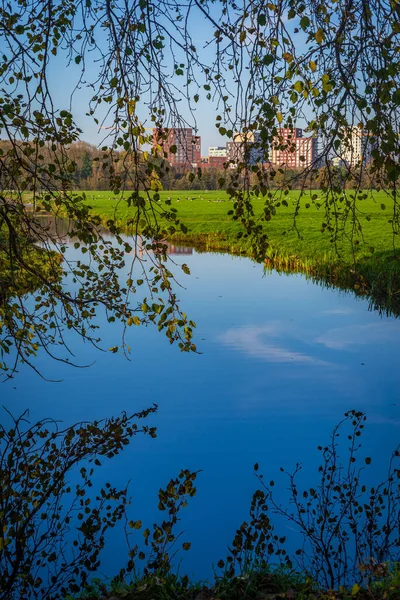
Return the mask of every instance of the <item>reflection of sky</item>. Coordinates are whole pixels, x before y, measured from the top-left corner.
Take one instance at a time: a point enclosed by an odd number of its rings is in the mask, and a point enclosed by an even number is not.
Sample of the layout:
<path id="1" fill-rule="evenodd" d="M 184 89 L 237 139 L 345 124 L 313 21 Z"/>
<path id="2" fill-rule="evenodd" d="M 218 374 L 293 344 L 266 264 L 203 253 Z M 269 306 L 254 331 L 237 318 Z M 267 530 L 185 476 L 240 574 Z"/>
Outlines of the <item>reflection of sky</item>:
<path id="1" fill-rule="evenodd" d="M 330 329 L 320 335 L 315 341 L 329 348 L 341 350 L 355 350 L 360 346 L 369 345 L 380 346 L 388 344 L 396 344 L 399 339 L 400 329 L 400 322 L 386 321 L 381 322 L 355 325 L 349 325 L 345 327 L 341 327 Z"/>
<path id="2" fill-rule="evenodd" d="M 252 357 L 261 359 L 271 363 L 293 363 L 318 366 L 331 366 L 330 364 L 323 361 L 318 357 L 293 350 L 288 347 L 283 346 L 287 337 L 291 337 L 290 329 L 283 327 L 278 322 L 260 327 L 253 327 L 230 329 L 220 336 L 222 343 L 246 354 Z M 295 343 L 299 341 L 295 339 Z"/>
<path id="3" fill-rule="evenodd" d="M 50 415 L 69 424 L 80 419 L 96 419 L 125 410 L 134 412 L 156 402 L 160 411 L 149 420 L 159 428 L 157 440 L 138 438 L 115 460 L 104 462 L 100 478 L 121 486 L 131 479 L 132 517 L 150 525 L 161 517 L 157 513 L 157 491 L 182 468 L 202 469 L 198 482 L 198 492 L 183 516 L 182 526 L 187 532 L 184 538 L 192 541 L 192 551 L 185 555 L 181 569 L 200 577 L 211 574 L 210 563 L 221 558 L 237 527 L 247 517 L 250 497 L 257 485 L 251 470 L 257 460 L 266 476 L 279 482 L 279 467 L 292 468 L 298 460 L 304 463 L 303 481 L 310 485 L 316 484 L 317 445 L 325 443 L 332 428 L 348 409 L 365 410 L 368 416 L 368 425 L 365 435 L 365 451 L 372 456 L 371 477 L 380 477 L 389 454 L 399 440 L 398 428 L 400 420 L 398 392 L 400 380 L 398 365 L 400 321 L 367 311 L 367 301 L 314 285 L 299 275 L 287 276 L 274 273 L 263 275 L 261 266 L 236 256 L 195 254 L 176 258 L 177 263 L 187 262 L 193 275 L 179 278 L 186 288 L 177 290 L 183 310 L 198 323 L 195 340 L 201 355 L 182 354 L 153 328 L 131 327 L 126 341 L 132 348 L 131 362 L 117 354 L 95 352 L 91 346 L 67 338 L 79 364 L 96 363 L 88 369 L 73 369 L 39 356 L 38 366 L 51 378 L 65 380 L 58 384 L 47 383 L 23 366 L 17 378 L 2 386 L 2 403 L 17 414 L 29 407 L 31 420 Z M 105 551 L 104 573 L 114 574 L 121 565 L 124 542 L 114 533 L 113 542 Z M 101 319 L 104 349 L 120 343 L 120 328 Z M 283 501 L 287 485 L 283 483 L 278 492 Z M 122 552 L 115 553 L 116 543 Z"/>

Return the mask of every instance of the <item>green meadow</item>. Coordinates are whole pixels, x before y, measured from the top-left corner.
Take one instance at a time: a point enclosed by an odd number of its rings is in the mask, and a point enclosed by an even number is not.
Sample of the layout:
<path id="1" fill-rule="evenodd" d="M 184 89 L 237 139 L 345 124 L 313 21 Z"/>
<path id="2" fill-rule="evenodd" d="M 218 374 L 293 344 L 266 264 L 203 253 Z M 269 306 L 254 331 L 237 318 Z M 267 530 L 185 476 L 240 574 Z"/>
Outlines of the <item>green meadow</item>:
<path id="1" fill-rule="evenodd" d="M 293 191 L 287 196 L 281 196 L 288 202 L 288 206 L 281 205 L 276 208 L 276 214 L 263 226 L 270 240 L 271 253 L 298 254 L 299 258 L 323 261 L 341 259 L 349 265 L 363 258 L 393 251 L 400 243 L 393 231 L 390 221 L 393 217 L 393 200 L 384 192 L 376 192 L 366 200 L 358 200 L 357 205 L 357 216 L 362 226 L 362 231 L 353 234 L 354 244 L 346 237 L 334 244 L 328 231 L 321 232 L 322 224 L 327 221 L 324 206 L 318 207 L 321 195 L 319 191 L 311 192 L 317 196 L 317 200 L 311 201 L 311 193 L 303 196 L 299 213 L 295 223 L 293 214 L 300 193 Z M 224 191 L 170 191 L 160 193 L 160 205 L 167 199 L 171 198 L 171 206 L 177 209 L 179 217 L 188 229 L 187 234 L 174 234 L 173 239 L 185 240 L 189 243 L 205 244 L 210 249 L 245 251 L 250 247 L 249 241 L 237 239 L 237 234 L 243 230 L 241 224 L 232 220 L 232 216 L 227 214 L 233 207 L 233 203 Z M 127 205 L 122 196 L 117 197 L 109 192 L 86 192 L 86 201 L 92 208 L 94 213 L 100 215 L 104 221 L 115 217 L 124 230 L 127 226 L 127 222 L 135 216 L 136 209 Z M 253 197 L 253 203 L 256 216 L 261 216 L 265 199 Z M 347 223 L 347 234 L 351 234 L 351 224 Z M 163 226 L 169 225 L 161 219 L 159 223 Z"/>
<path id="2" fill-rule="evenodd" d="M 332 241 L 332 234 L 323 226 L 328 220 L 321 192 L 317 190 L 303 195 L 300 200 L 300 208 L 295 220 L 294 215 L 300 192 L 293 191 L 279 200 L 286 200 L 287 206 L 275 199 L 276 211 L 269 221 L 263 223 L 264 230 L 268 236 L 269 246 L 266 266 L 285 271 L 300 271 L 320 281 L 370 296 L 374 304 L 399 313 L 400 309 L 400 257 L 398 236 L 394 234 L 392 221 L 397 209 L 390 195 L 383 191 L 369 193 L 368 198 L 356 200 L 354 213 L 362 229 L 355 229 L 351 213 L 344 221 L 343 214 L 346 200 L 338 201 L 336 206 L 330 206 L 331 223 L 341 228 L 342 234 L 337 241 Z M 224 191 L 202 191 L 160 191 L 159 208 L 176 208 L 181 222 L 189 229 L 185 234 L 181 231 L 167 236 L 169 241 L 193 246 L 200 250 L 219 251 L 251 255 L 251 239 L 237 236 L 243 229 L 240 223 L 232 219 L 228 212 L 233 209 L 233 202 Z M 126 200 L 128 194 L 116 196 L 109 192 L 88 191 L 85 202 L 91 207 L 92 213 L 100 216 L 104 224 L 110 219 L 115 219 L 123 231 L 132 231 L 128 221 L 135 218 L 137 208 L 128 206 Z M 262 214 L 265 199 L 253 196 L 255 219 Z M 171 225 L 161 218 L 160 225 L 167 228 Z M 347 197 L 351 197 L 353 191 L 346 191 Z M 164 205 L 169 198 L 171 205 Z"/>

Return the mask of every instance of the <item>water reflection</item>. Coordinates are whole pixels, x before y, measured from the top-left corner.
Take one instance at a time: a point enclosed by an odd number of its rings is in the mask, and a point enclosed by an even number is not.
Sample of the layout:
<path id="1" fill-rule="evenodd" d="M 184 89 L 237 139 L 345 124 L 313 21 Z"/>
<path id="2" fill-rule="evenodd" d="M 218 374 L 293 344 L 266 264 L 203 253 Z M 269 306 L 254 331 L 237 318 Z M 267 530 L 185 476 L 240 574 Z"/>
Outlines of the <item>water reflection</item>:
<path id="1" fill-rule="evenodd" d="M 222 343 L 248 355 L 255 358 L 264 360 L 271 363 L 289 363 L 305 364 L 310 366 L 329 367 L 335 366 L 333 364 L 322 360 L 320 358 L 297 351 L 288 347 L 286 348 L 279 343 L 291 337 L 287 327 L 283 327 L 281 323 L 272 323 L 261 327 L 251 327 L 230 329 L 219 337 Z"/>
<path id="2" fill-rule="evenodd" d="M 138 439 L 115 460 L 104 461 L 99 478 L 121 488 L 131 479 L 132 504 L 130 518 L 140 519 L 147 525 L 159 521 L 157 491 L 182 468 L 202 469 L 197 496 L 187 508 L 182 525 L 192 543 L 192 551 L 184 556 L 181 570 L 200 578 L 211 575 L 211 564 L 223 556 L 236 528 L 247 516 L 251 495 L 257 484 L 252 475 L 252 465 L 259 460 L 266 477 L 276 479 L 281 466 L 291 469 L 298 460 L 304 463 L 303 482 L 315 485 L 317 459 L 316 446 L 325 443 L 333 427 L 348 409 L 365 410 L 369 417 L 365 443 L 365 453 L 374 457 L 370 476 L 380 479 L 389 454 L 398 443 L 398 425 L 400 418 L 398 357 L 400 348 L 400 322 L 368 311 L 368 303 L 363 299 L 314 285 L 300 275 L 286 276 L 272 272 L 264 277 L 261 267 L 244 258 L 212 254 L 199 254 L 195 251 L 183 258 L 193 274 L 185 280 L 186 289 L 179 289 L 183 310 L 197 322 L 196 342 L 201 355 L 183 354 L 169 344 L 155 328 L 131 327 L 126 333 L 126 343 L 132 347 L 131 362 L 117 354 L 97 352 L 65 332 L 66 341 L 80 364 L 95 362 L 89 369 L 74 369 L 38 355 L 38 368 L 63 383 L 45 383 L 26 367 L 16 379 L 2 387 L 2 402 L 17 415 L 29 407 L 31 421 L 50 416 L 69 424 L 81 420 L 94 420 L 124 411 L 135 412 L 157 401 L 160 410 L 150 421 L 159 428 L 156 440 Z M 118 571 L 125 556 L 123 537 L 116 532 L 106 547 L 101 574 L 112 576 Z M 108 323 L 105 315 L 100 315 L 102 345 L 106 349 L 116 344 L 121 333 L 117 323 Z M 78 251 L 71 247 L 67 257 L 76 257 Z M 277 480 L 283 491 L 287 483 Z"/>
<path id="3" fill-rule="evenodd" d="M 400 321 L 384 321 L 379 323 L 371 323 L 360 325 L 350 325 L 346 327 L 342 327 L 330 329 L 316 339 L 316 342 L 330 348 L 343 350 L 344 349 L 348 350 L 355 349 L 357 346 L 370 345 L 378 346 L 390 343 L 396 343 L 399 338 L 400 332 Z"/>
<path id="4" fill-rule="evenodd" d="M 78 239 L 73 235 L 74 229 L 74 224 L 69 220 L 56 217 L 48 213 L 36 213 L 33 218 L 32 231 L 36 233 L 38 240 L 43 241 L 49 240 L 54 243 L 67 243 L 76 241 Z M 130 252 L 126 252 L 127 255 L 137 253 L 142 258 L 147 251 L 145 248 L 147 241 L 140 236 L 133 236 L 123 235 L 123 239 L 130 241 L 135 248 Z M 167 242 L 163 242 L 167 245 L 167 254 L 172 255 L 189 255 L 193 254 L 193 248 Z M 97 231 L 104 239 L 113 240 L 114 236 L 110 231 L 102 227 L 96 227 Z"/>

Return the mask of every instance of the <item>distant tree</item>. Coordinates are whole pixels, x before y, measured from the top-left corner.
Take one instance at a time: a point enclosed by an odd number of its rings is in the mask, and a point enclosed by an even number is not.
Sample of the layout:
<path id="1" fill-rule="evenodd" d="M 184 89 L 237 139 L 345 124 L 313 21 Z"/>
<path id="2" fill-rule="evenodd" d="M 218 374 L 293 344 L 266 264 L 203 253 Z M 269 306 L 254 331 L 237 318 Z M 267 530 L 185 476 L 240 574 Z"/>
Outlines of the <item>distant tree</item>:
<path id="1" fill-rule="evenodd" d="M 89 153 L 85 152 L 82 163 L 82 167 L 80 173 L 82 179 L 87 179 L 91 176 L 92 172 L 92 159 Z"/>

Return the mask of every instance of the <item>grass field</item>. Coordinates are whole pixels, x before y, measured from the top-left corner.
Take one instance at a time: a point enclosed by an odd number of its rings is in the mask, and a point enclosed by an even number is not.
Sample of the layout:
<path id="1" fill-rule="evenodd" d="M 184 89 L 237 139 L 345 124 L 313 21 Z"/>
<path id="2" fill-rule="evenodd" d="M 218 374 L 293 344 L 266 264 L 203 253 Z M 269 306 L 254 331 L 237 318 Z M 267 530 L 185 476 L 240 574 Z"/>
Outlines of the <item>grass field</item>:
<path id="1" fill-rule="evenodd" d="M 385 192 L 374 192 L 366 199 L 357 200 L 355 212 L 363 230 L 353 232 L 350 217 L 347 221 L 342 238 L 335 243 L 331 243 L 331 235 L 327 230 L 321 232 L 322 224 L 327 221 L 321 193 L 316 191 L 302 197 L 299 213 L 294 227 L 294 209 L 300 192 L 293 191 L 285 197 L 288 206 L 278 205 L 275 215 L 263 225 L 269 240 L 268 258 L 265 265 L 278 269 L 303 272 L 316 279 L 346 289 L 354 289 L 356 293 L 369 295 L 375 305 L 400 313 L 400 241 L 393 231 L 392 223 L 395 207 L 392 198 Z M 187 233 L 176 233 L 170 238 L 176 242 L 192 245 L 201 250 L 222 251 L 251 255 L 251 240 L 242 238 L 238 241 L 237 234 L 244 229 L 227 214 L 233 207 L 233 203 L 224 191 L 160 191 L 160 207 L 170 197 L 172 206 L 178 210 L 179 217 L 188 229 Z M 91 206 L 93 213 L 99 215 L 104 223 L 109 219 L 116 219 L 122 230 L 129 230 L 127 223 L 136 215 L 136 207 L 129 207 L 122 196 L 116 197 L 110 192 L 97 192 L 86 192 L 86 203 Z M 256 216 L 261 215 L 265 199 L 254 197 L 253 203 Z M 339 226 L 343 223 L 340 213 L 344 206 L 344 202 L 338 204 L 337 213 Z M 160 220 L 162 227 L 169 224 Z M 331 215 L 335 213 L 334 207 L 331 207 Z M 312 194 L 316 195 L 317 199 L 312 200 Z"/>
<path id="2" fill-rule="evenodd" d="M 369 296 L 374 306 L 400 314 L 400 239 L 393 231 L 392 220 L 397 209 L 391 197 L 383 191 L 369 194 L 368 199 L 357 199 L 355 213 L 361 226 L 361 231 L 354 231 L 350 214 L 344 228 L 342 215 L 345 204 L 344 200 L 335 207 L 330 207 L 331 218 L 336 219 L 344 234 L 333 244 L 328 230 L 321 231 L 327 218 L 321 192 L 311 192 L 302 197 L 296 223 L 294 217 L 295 206 L 299 197 L 299 191 L 293 191 L 285 198 L 287 207 L 280 203 L 270 221 L 262 223 L 268 237 L 269 245 L 266 267 L 284 271 L 302 272 L 319 282 L 354 291 Z M 188 229 L 187 233 L 180 232 L 165 236 L 169 241 L 193 246 L 200 250 L 227 252 L 252 256 L 252 239 L 238 238 L 238 233 L 243 231 L 242 225 L 226 213 L 233 208 L 233 203 L 224 191 L 166 191 L 160 192 L 159 208 L 176 208 L 181 221 Z M 129 194 L 117 196 L 108 191 L 87 191 L 85 203 L 91 207 L 91 212 L 99 216 L 104 225 L 111 219 L 115 220 L 123 232 L 133 232 L 128 221 L 135 219 L 137 208 L 126 203 Z M 265 199 L 253 197 L 255 217 L 262 215 Z M 158 223 L 165 229 L 171 224 L 161 218 Z M 171 200 L 171 206 L 164 205 L 167 199 Z M 352 191 L 346 191 L 347 196 L 352 196 Z M 29 203 L 29 194 L 26 199 Z"/>
<path id="3" fill-rule="evenodd" d="M 374 254 L 390 252 L 400 244 L 389 222 L 393 215 L 393 200 L 384 192 L 374 193 L 372 197 L 358 202 L 357 208 L 363 231 L 353 237 L 359 242 L 354 245 L 348 240 L 340 242 L 336 248 L 330 241 L 330 234 L 326 231 L 321 234 L 321 224 L 326 221 L 323 207 L 317 209 L 316 202 L 311 203 L 311 194 L 302 198 L 300 211 L 297 220 L 297 232 L 293 226 L 294 205 L 300 192 L 292 192 L 287 198 L 288 206 L 279 206 L 271 220 L 263 225 L 270 241 L 271 254 L 298 254 L 300 258 L 330 262 L 338 259 L 338 251 L 343 261 L 349 264 Z M 182 222 L 188 227 L 189 231 L 184 237 L 187 242 L 204 243 L 211 249 L 229 249 L 233 248 L 247 250 L 250 246 L 244 239 L 239 243 L 236 236 L 242 229 L 240 224 L 232 221 L 232 217 L 227 215 L 233 204 L 224 191 L 171 191 L 160 193 L 161 202 L 169 197 L 177 210 Z M 100 215 L 105 220 L 116 217 L 123 228 L 127 221 L 135 215 L 135 207 L 129 208 L 124 201 L 109 192 L 86 192 L 88 204 L 93 208 L 93 212 Z M 254 198 L 255 213 L 260 216 L 264 202 L 262 198 Z M 384 211 L 381 207 L 382 203 L 387 207 Z M 308 209 L 305 204 L 311 204 Z M 320 196 L 317 190 L 316 195 Z"/>

